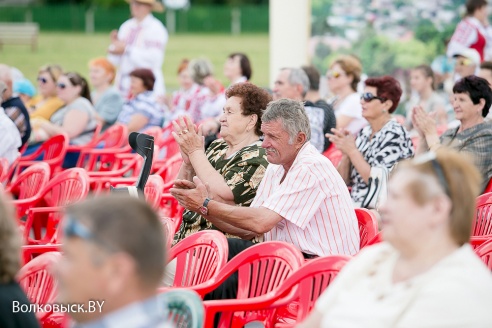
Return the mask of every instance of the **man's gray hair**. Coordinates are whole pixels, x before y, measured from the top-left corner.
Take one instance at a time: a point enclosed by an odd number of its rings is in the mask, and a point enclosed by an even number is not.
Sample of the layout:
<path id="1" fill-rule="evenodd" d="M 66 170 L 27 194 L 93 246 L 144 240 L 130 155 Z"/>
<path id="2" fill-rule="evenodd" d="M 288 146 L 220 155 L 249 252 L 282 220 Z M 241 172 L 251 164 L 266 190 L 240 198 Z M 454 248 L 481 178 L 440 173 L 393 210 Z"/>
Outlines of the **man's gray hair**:
<path id="1" fill-rule="evenodd" d="M 290 71 L 290 73 L 288 79 L 289 84 L 294 85 L 301 85 L 302 87 L 302 96 L 304 97 L 308 91 L 309 91 L 310 87 L 309 79 L 305 71 L 300 68 L 284 68 Z"/>
<path id="2" fill-rule="evenodd" d="M 311 136 L 311 132 L 310 123 L 302 102 L 289 99 L 278 99 L 280 100 L 273 101 L 269 103 L 262 117 L 262 122 L 265 123 L 280 120 L 289 135 L 289 143 L 292 145 L 299 132 L 303 132 L 306 136 L 306 140 L 310 140 Z"/>

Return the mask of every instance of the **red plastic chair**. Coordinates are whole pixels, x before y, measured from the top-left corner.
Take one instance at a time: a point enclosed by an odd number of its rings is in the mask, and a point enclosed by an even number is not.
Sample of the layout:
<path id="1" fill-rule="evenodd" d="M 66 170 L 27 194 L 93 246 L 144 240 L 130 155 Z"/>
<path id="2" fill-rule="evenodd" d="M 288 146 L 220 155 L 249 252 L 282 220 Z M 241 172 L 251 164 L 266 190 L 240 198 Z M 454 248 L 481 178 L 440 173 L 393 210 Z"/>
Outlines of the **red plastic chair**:
<path id="1" fill-rule="evenodd" d="M 339 151 L 333 143 L 329 146 L 329 147 L 324 153 L 323 151 L 323 155 L 329 159 L 336 168 L 340 162 L 342 158 L 343 154 L 340 150 Z"/>
<path id="2" fill-rule="evenodd" d="M 29 301 L 33 304 L 37 304 L 41 305 L 55 302 L 56 292 L 56 281 L 50 272 L 52 266 L 60 260 L 62 254 L 55 252 L 48 252 L 37 257 L 22 267 L 18 274 L 18 278 L 19 284 L 26 294 Z M 50 314 L 50 312 L 37 312 L 36 316 L 42 323 Z"/>
<path id="3" fill-rule="evenodd" d="M 131 150 L 127 140 L 128 136 L 128 130 L 126 126 L 117 124 L 110 126 L 94 143 L 94 146 L 84 148 L 80 150 L 80 154 L 77 163 L 77 167 L 85 168 L 88 171 L 109 171 L 114 169 L 115 154 L 125 153 L 129 153 Z M 102 145 L 103 148 L 93 148 L 98 145 Z"/>
<path id="4" fill-rule="evenodd" d="M 162 179 L 159 175 L 150 175 L 145 186 L 144 192 L 146 200 L 152 207 L 154 210 L 158 210 L 161 203 L 161 199 L 162 193 L 164 187 L 164 183 Z"/>
<path id="5" fill-rule="evenodd" d="M 293 273 L 275 290 L 267 294 L 257 297 L 249 299 L 236 300 L 233 306 L 225 305 L 223 310 L 232 311 L 254 311 L 263 310 L 269 313 L 263 323 L 266 328 L 273 327 L 292 327 L 306 318 L 314 307 L 316 302 L 319 297 L 331 283 L 343 267 L 352 258 L 348 256 L 326 256 L 314 259 L 310 261 Z"/>
<path id="6" fill-rule="evenodd" d="M 473 236 L 471 237 L 469 242 L 473 249 L 476 249 L 483 245 L 485 243 L 491 240 L 492 240 L 492 235 L 486 235 L 484 236 Z"/>
<path id="7" fill-rule="evenodd" d="M 363 208 L 356 208 L 355 211 L 357 217 L 360 234 L 360 247 L 361 249 L 367 245 L 370 240 L 374 238 L 374 237 L 378 232 L 378 224 L 377 219 L 374 213 L 367 209 Z"/>
<path id="8" fill-rule="evenodd" d="M 476 249 L 475 248 L 475 253 L 478 255 L 491 271 L 492 269 L 492 240 L 489 240 Z"/>
<path id="9" fill-rule="evenodd" d="M 102 123 L 98 122 L 94 131 L 92 139 L 87 143 L 83 145 L 69 145 L 67 149 L 67 152 L 79 152 L 84 149 L 88 149 L 96 147 L 98 142 L 100 138 L 100 134 L 102 129 Z"/>
<path id="10" fill-rule="evenodd" d="M 176 269 L 173 287 L 187 287 L 193 289 L 193 287 L 206 282 L 215 277 L 222 269 L 226 265 L 228 256 L 228 245 L 227 240 L 224 234 L 215 230 L 203 230 L 195 233 L 182 240 L 170 249 L 169 262 L 176 259 Z"/>
<path id="11" fill-rule="evenodd" d="M 8 176 L 10 166 L 8 160 L 5 158 L 0 158 L 0 184 L 2 184 L 6 183 Z"/>
<path id="12" fill-rule="evenodd" d="M 181 156 L 182 155 L 178 153 L 168 160 L 159 170 L 154 173 L 162 177 L 165 184 L 164 187 L 163 192 L 168 193 L 170 188 L 172 187 L 175 180 L 178 175 L 181 165 L 183 161 Z"/>
<path id="13" fill-rule="evenodd" d="M 50 166 L 44 162 L 38 162 L 29 167 L 20 174 L 14 182 L 7 186 L 6 191 L 12 194 L 16 198 L 11 203 L 17 208 L 17 218 L 21 218 L 25 215 L 27 210 L 40 200 L 43 189 L 48 183 L 50 178 L 51 173 Z"/>
<path id="14" fill-rule="evenodd" d="M 370 246 L 378 243 L 383 242 L 383 231 L 379 231 L 372 239 L 370 239 L 366 245 L 366 246 Z"/>
<path id="15" fill-rule="evenodd" d="M 59 134 L 49 139 L 42 143 L 40 147 L 33 153 L 22 157 L 21 158 L 15 170 L 14 175 L 15 176 L 22 172 L 24 168 L 28 167 L 40 161 L 47 163 L 51 169 L 51 175 L 54 176 L 62 170 L 62 166 L 67 150 L 69 143 L 69 137 L 63 134 Z"/>
<path id="16" fill-rule="evenodd" d="M 180 227 L 182 220 L 182 215 L 178 216 L 170 217 L 161 216 L 161 221 L 165 235 L 167 236 L 167 243 L 168 249 L 170 249 L 173 243 L 175 234 L 177 233 Z"/>
<path id="17" fill-rule="evenodd" d="M 291 244 L 278 241 L 270 241 L 261 243 L 248 248 L 229 261 L 216 277 L 198 287 L 192 288 L 203 296 L 216 288 L 233 273 L 238 271 L 238 288 L 236 300 L 223 300 L 205 301 L 204 305 L 206 310 L 205 327 L 213 327 L 215 314 L 222 312 L 218 327 L 241 327 L 248 322 L 255 321 L 263 321 L 271 315 L 268 311 L 243 311 L 240 305 L 247 299 L 254 299 L 259 296 L 264 295 L 278 288 L 286 278 L 301 267 L 304 262 L 304 258 L 299 250 Z"/>
<path id="18" fill-rule="evenodd" d="M 487 193 L 477 197 L 476 204 L 476 214 L 475 218 L 473 222 L 472 231 L 472 236 L 492 235 L 492 193 Z"/>
<path id="19" fill-rule="evenodd" d="M 22 260 L 22 264 L 24 265 L 28 263 L 33 259 L 38 256 L 45 253 L 52 252 L 60 252 L 61 248 L 61 244 L 53 244 L 49 245 L 23 245 L 21 249 Z"/>
<path id="20" fill-rule="evenodd" d="M 492 192 L 492 177 L 489 181 L 489 182 L 486 187 L 483 193 L 484 194 Z"/>
<path id="21" fill-rule="evenodd" d="M 51 180 L 45 187 L 41 193 L 42 195 L 40 201 L 33 205 L 40 205 L 45 207 L 30 208 L 27 212 L 27 219 L 24 225 L 23 237 L 27 244 L 44 244 L 56 242 L 57 234 L 57 227 L 62 215 L 64 207 L 80 201 L 87 197 L 89 190 L 89 178 L 85 170 L 80 168 L 73 168 L 64 171 Z M 30 233 L 32 228 L 34 233 L 34 238 L 31 238 Z M 42 236 L 43 227 L 45 231 L 44 236 Z"/>

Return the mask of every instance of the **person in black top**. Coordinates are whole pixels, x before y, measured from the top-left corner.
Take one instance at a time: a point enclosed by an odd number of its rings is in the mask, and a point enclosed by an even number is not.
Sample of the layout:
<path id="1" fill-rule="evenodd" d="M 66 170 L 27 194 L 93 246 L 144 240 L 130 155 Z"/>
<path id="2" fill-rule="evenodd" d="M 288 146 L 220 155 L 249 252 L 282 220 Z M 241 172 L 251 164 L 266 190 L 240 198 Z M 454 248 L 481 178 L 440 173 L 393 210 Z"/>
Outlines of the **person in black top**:
<path id="1" fill-rule="evenodd" d="M 1 103 L 1 107 L 3 107 L 6 114 L 15 124 L 19 130 L 21 136 L 22 144 L 23 145 L 28 141 L 31 133 L 31 127 L 30 123 L 29 114 L 25 106 L 22 101 L 19 97 L 12 97 L 12 88 L 13 84 L 11 70 L 9 66 L 0 63 L 0 81 L 2 81 L 7 85 L 7 89 L 4 94 L 4 99 L 7 99 Z"/>
<path id="2" fill-rule="evenodd" d="M 307 106 L 315 107 L 323 109 L 324 113 L 323 133 L 331 133 L 331 129 L 336 127 L 336 119 L 333 108 L 326 101 L 322 100 L 319 94 L 319 89 L 320 75 L 317 69 L 313 66 L 303 66 L 301 67 L 308 77 L 310 86 L 304 97 L 306 107 Z M 325 137 L 324 147 L 323 151 L 327 150 L 331 143 L 327 137 Z"/>
<path id="3" fill-rule="evenodd" d="M 15 279 L 15 277 L 20 267 L 20 258 L 21 238 L 14 218 L 12 209 L 8 206 L 4 197 L 0 195 L 0 327 L 5 328 L 36 328 L 40 327 L 34 312 L 22 312 L 18 311 L 14 312 L 14 301 L 19 310 L 24 305 L 29 306 L 29 302 L 25 294 Z"/>

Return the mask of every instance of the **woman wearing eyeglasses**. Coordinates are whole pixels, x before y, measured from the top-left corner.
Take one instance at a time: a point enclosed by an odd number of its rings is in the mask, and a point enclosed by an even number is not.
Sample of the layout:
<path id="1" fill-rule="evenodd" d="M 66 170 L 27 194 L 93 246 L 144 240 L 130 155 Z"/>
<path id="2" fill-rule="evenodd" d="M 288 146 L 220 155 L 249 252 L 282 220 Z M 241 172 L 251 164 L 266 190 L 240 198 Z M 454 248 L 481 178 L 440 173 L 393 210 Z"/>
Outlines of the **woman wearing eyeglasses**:
<path id="1" fill-rule="evenodd" d="M 359 95 L 357 92 L 357 86 L 360 81 L 360 77 L 362 72 L 362 67 L 360 62 L 354 56 L 342 56 L 334 61 L 326 74 L 328 81 L 329 90 L 336 96 L 330 101 L 334 109 L 337 123 L 337 129 L 344 129 L 348 131 L 352 134 L 357 134 L 367 123 L 362 114 L 362 109 L 359 100 Z"/>
<path id="2" fill-rule="evenodd" d="M 474 253 L 469 243 L 475 211 L 475 199 L 479 193 L 480 174 L 467 159 L 454 151 L 442 149 L 435 153 L 427 153 L 408 161 L 403 161 L 395 170 L 390 180 L 388 200 L 380 208 L 384 230 L 384 242 L 364 249 L 348 263 L 316 303 L 315 308 L 305 322 L 297 327 L 358 327 L 397 328 L 410 327 L 414 328 L 433 327 L 492 327 L 492 317 L 489 312 L 492 307 L 492 276 L 489 270 Z"/>
<path id="3" fill-rule="evenodd" d="M 66 105 L 53 114 L 49 120 L 42 120 L 38 122 L 32 135 L 31 143 L 38 143 L 44 141 L 53 136 L 59 134 L 67 134 L 70 139 L 70 143 L 76 145 L 82 145 L 88 143 L 92 138 L 97 123 L 95 110 L 91 102 L 90 93 L 87 81 L 77 73 L 65 73 L 59 77 L 57 84 L 58 96 Z"/>
<path id="4" fill-rule="evenodd" d="M 460 80 L 454 85 L 453 90 L 454 95 L 452 101 L 456 119 L 460 121 L 459 127 L 449 129 L 439 137 L 437 131 L 435 123 L 432 117 L 425 112 L 422 108 L 416 107 L 412 117 L 413 123 L 420 135 L 420 142 L 416 153 L 421 153 L 429 150 L 434 150 L 443 146 L 449 147 L 458 151 L 470 154 L 473 158 L 475 163 L 482 175 L 482 190 L 484 190 L 488 182 L 492 177 L 492 123 L 483 120 L 487 115 L 492 102 L 492 91 L 489 84 L 485 79 L 475 76 L 469 76 Z"/>
<path id="5" fill-rule="evenodd" d="M 399 102 L 402 92 L 399 82 L 390 76 L 366 79 L 364 92 L 360 99 L 363 116 L 370 124 L 362 129 L 356 138 L 345 129 L 332 129 L 333 134 L 326 134 L 330 139 L 343 154 L 342 159 L 338 167 L 338 171 L 347 183 L 352 187 L 351 194 L 353 200 L 356 205 L 360 205 L 368 191 L 368 182 L 372 167 L 385 167 L 390 170 L 399 160 L 412 157 L 414 152 L 412 143 L 405 128 L 391 117 Z"/>
<path id="6" fill-rule="evenodd" d="M 42 67 L 39 71 L 37 81 L 39 94 L 31 99 L 26 106 L 30 113 L 29 115 L 31 120 L 39 118 L 42 119 L 49 120 L 53 114 L 65 104 L 57 95 L 56 82 L 63 72 L 61 67 L 57 65 L 48 65 Z"/>

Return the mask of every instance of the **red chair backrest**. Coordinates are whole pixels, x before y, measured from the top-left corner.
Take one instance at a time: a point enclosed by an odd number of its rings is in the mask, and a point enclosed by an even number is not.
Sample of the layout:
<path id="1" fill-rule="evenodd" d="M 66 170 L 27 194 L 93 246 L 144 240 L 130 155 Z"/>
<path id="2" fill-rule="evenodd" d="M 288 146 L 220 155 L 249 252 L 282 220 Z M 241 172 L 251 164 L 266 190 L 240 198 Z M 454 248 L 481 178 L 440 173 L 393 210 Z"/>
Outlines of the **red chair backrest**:
<path id="1" fill-rule="evenodd" d="M 217 274 L 225 266 L 228 256 L 228 245 L 227 240 L 224 234 L 215 230 L 203 230 L 195 233 L 182 240 L 170 249 L 170 260 L 177 259 L 175 278 L 173 287 L 189 287 L 194 286 L 209 280 Z"/>
<path id="2" fill-rule="evenodd" d="M 171 249 L 172 245 L 174 241 L 174 236 L 177 232 L 181 224 L 182 220 L 182 216 L 177 217 L 177 216 L 173 217 L 161 217 L 161 221 L 165 236 L 166 236 L 167 246 L 168 249 Z"/>
<path id="3" fill-rule="evenodd" d="M 291 244 L 278 241 L 268 241 L 250 247 L 245 250 L 231 259 L 219 273 L 219 277 L 225 275 L 229 276 L 234 271 L 238 270 L 238 283 L 237 298 L 240 299 L 250 298 L 263 295 L 276 289 L 294 272 L 300 268 L 304 263 L 304 258 L 299 250 Z M 263 311 L 253 311 L 243 312 L 222 312 L 219 327 L 241 327 L 247 322 L 258 320 L 263 321 L 271 313 Z"/>
<path id="4" fill-rule="evenodd" d="M 47 245 L 23 245 L 21 249 L 22 260 L 22 264 L 25 265 L 36 257 L 43 254 L 50 252 L 60 252 L 61 246 L 61 244 L 51 244 Z"/>
<path id="5" fill-rule="evenodd" d="M 339 151 L 333 143 L 329 146 L 329 147 L 324 153 L 323 151 L 323 155 L 329 159 L 335 167 L 337 167 L 342 158 L 343 154 L 340 150 Z"/>
<path id="6" fill-rule="evenodd" d="M 42 193 L 42 197 L 47 206 L 66 206 L 82 200 L 87 197 L 89 190 L 89 177 L 86 171 L 80 168 L 72 168 L 62 172 L 56 176 L 47 184 Z"/>
<path id="7" fill-rule="evenodd" d="M 492 240 L 489 240 L 476 249 L 475 248 L 475 252 L 482 260 L 487 266 L 488 268 L 492 270 Z"/>
<path id="8" fill-rule="evenodd" d="M 372 239 L 370 239 L 366 245 L 366 246 L 370 246 L 375 244 L 383 242 L 383 231 L 379 231 Z"/>
<path id="9" fill-rule="evenodd" d="M 489 181 L 489 182 L 486 187 L 483 193 L 484 194 L 492 192 L 492 177 Z"/>
<path id="10" fill-rule="evenodd" d="M 31 154 L 21 157 L 19 164 L 22 166 L 23 161 L 28 161 L 37 160 L 41 157 L 43 162 L 48 163 L 50 166 L 52 175 L 56 174 L 60 170 L 66 155 L 69 143 L 69 139 L 67 135 L 61 134 L 52 137 L 41 144 L 38 150 Z"/>
<path id="11" fill-rule="evenodd" d="M 472 228 L 472 236 L 477 236 L 488 235 L 492 234 L 492 193 L 487 193 L 477 197 L 476 206 L 476 213 Z"/>
<path id="12" fill-rule="evenodd" d="M 183 160 L 182 159 L 181 154 L 177 154 L 170 159 L 154 174 L 160 175 L 164 182 L 164 187 L 163 192 L 167 193 L 172 186 L 178 174 Z"/>
<path id="13" fill-rule="evenodd" d="M 16 200 L 26 200 L 31 199 L 35 201 L 41 197 L 43 190 L 48 183 L 50 178 L 51 172 L 50 166 L 44 162 L 40 162 L 32 165 L 22 172 L 15 181 L 10 184 L 5 190 L 16 196 Z M 28 208 L 30 208 L 31 204 L 22 205 L 23 202 L 16 202 L 14 199 L 13 203 L 17 206 L 18 215 L 23 216 Z"/>
<path id="14" fill-rule="evenodd" d="M 377 219 L 374 213 L 367 209 L 363 208 L 356 208 L 355 211 L 357 217 L 360 234 L 360 249 L 367 245 L 368 242 L 373 239 L 378 232 L 378 224 Z"/>
<path id="15" fill-rule="evenodd" d="M 18 274 L 18 278 L 19 284 L 26 294 L 29 301 L 33 304 L 47 304 L 55 301 L 56 293 L 56 281 L 51 274 L 51 267 L 59 261 L 61 257 L 61 254 L 57 252 L 50 252 L 41 255 L 32 260 L 21 268 Z M 37 319 L 41 319 L 39 315 Z M 50 314 L 47 312 L 46 316 Z"/>
<path id="16" fill-rule="evenodd" d="M 10 166 L 8 160 L 5 158 L 0 158 L 0 184 L 2 184 L 7 181 L 9 170 Z"/>
<path id="17" fill-rule="evenodd" d="M 309 261 L 286 279 L 275 293 L 278 295 L 286 296 L 294 289 L 295 297 L 293 300 L 298 300 L 298 307 L 296 313 L 295 322 L 302 322 L 309 314 L 314 307 L 317 300 L 337 275 L 342 268 L 351 258 L 350 256 L 341 256 L 336 255 L 332 256 L 326 256 L 314 259 Z"/>
<path id="18" fill-rule="evenodd" d="M 150 175 L 147 182 L 145 186 L 144 192 L 146 200 L 152 207 L 155 211 L 159 208 L 161 199 L 162 192 L 164 187 L 164 183 L 162 179 L 159 175 Z"/>
<path id="19" fill-rule="evenodd" d="M 103 148 L 119 148 L 124 146 L 127 142 L 128 134 L 128 128 L 124 125 L 118 124 L 114 124 L 104 131 L 99 137 L 95 145 L 103 143 Z"/>

